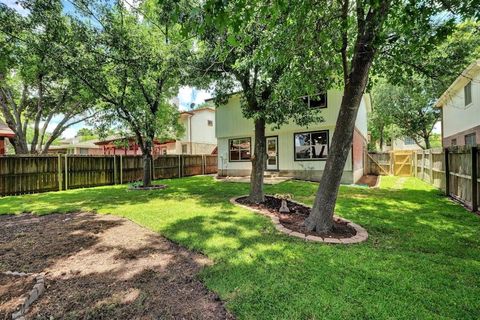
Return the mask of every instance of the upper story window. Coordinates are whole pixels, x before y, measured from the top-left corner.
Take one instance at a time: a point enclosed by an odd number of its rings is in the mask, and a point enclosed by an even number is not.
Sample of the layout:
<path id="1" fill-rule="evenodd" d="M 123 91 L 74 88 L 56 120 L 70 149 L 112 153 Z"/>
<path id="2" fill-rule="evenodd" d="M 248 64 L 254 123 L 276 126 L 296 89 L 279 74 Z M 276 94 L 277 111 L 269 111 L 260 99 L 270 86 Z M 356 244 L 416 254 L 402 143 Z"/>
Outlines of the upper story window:
<path id="1" fill-rule="evenodd" d="M 415 143 L 414 139 L 413 139 L 410 137 L 405 137 L 404 140 L 405 145 L 414 145 Z"/>
<path id="2" fill-rule="evenodd" d="M 188 150 L 188 145 L 186 144 L 182 144 L 182 154 L 187 154 Z"/>
<path id="3" fill-rule="evenodd" d="M 213 121 L 211 120 L 207 120 L 207 125 L 211 127 L 213 126 Z"/>
<path id="4" fill-rule="evenodd" d="M 464 88 L 465 106 L 467 106 L 472 103 L 472 84 L 470 81 Z"/>
<path id="5" fill-rule="evenodd" d="M 476 146 L 476 133 L 473 133 L 465 135 L 465 145 L 468 146 Z"/>
<path id="6" fill-rule="evenodd" d="M 327 94 L 325 93 L 315 94 L 317 95 L 308 96 L 301 99 L 312 108 L 326 108 L 327 106 Z"/>

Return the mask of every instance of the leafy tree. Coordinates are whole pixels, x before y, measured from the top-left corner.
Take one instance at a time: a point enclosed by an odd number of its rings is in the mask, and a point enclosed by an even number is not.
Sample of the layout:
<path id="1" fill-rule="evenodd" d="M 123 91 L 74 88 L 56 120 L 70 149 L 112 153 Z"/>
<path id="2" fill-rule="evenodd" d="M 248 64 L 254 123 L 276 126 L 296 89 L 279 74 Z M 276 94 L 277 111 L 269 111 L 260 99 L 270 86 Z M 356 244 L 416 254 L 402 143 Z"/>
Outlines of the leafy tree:
<path id="1" fill-rule="evenodd" d="M 266 162 L 266 143 L 265 130 L 267 126 L 277 127 L 290 121 L 303 125 L 321 119 L 319 111 L 311 109 L 301 98 L 324 90 L 324 86 L 310 86 L 303 72 L 304 65 L 298 60 L 294 60 L 285 52 L 296 50 L 283 40 L 288 30 L 283 27 L 287 24 L 286 15 L 278 18 L 279 25 L 269 24 L 270 12 L 263 10 L 254 11 L 251 15 L 243 15 L 240 20 L 235 18 L 244 1 L 232 1 L 223 5 L 207 1 L 199 11 L 201 15 L 197 20 L 195 31 L 199 34 L 200 57 L 195 65 L 198 78 L 209 85 L 214 84 L 215 101 L 217 105 L 226 103 L 232 93 L 240 91 L 242 114 L 254 122 L 254 150 L 251 158 L 252 166 L 249 200 L 256 203 L 264 201 L 263 181 Z M 258 1 L 255 5 L 259 8 L 267 6 L 269 2 Z"/>
<path id="2" fill-rule="evenodd" d="M 32 12 L 25 18 L 5 5 L 0 3 L 0 19 L 2 23 L 0 30 L 0 111 L 7 124 L 15 133 L 15 137 L 10 139 L 16 154 L 35 153 L 46 153 L 50 145 L 68 128 L 94 116 L 94 99 L 80 82 L 76 78 L 65 73 L 63 68 L 57 63 L 57 59 L 69 59 L 65 55 L 58 57 L 54 51 L 55 44 L 60 42 L 69 31 L 67 22 L 61 15 L 61 6 L 59 1 L 53 1 L 46 3 L 33 1 L 22 3 Z M 48 6 L 48 15 L 41 14 Z M 46 132 L 50 126 L 54 126 L 52 132 Z"/>
<path id="3" fill-rule="evenodd" d="M 324 46 L 329 46 L 328 41 L 325 45 L 321 40 L 331 37 L 338 40 L 333 46 L 338 49 L 341 63 L 339 67 L 343 70 L 343 84 L 344 92 L 329 154 L 311 214 L 306 221 L 306 228 L 320 232 L 331 230 L 333 226 L 333 214 L 343 169 L 351 146 L 355 121 L 361 98 L 366 89 L 371 67 L 375 63 L 388 69 L 408 70 L 402 73 L 411 72 L 411 66 L 401 62 L 410 59 L 420 60 L 451 32 L 456 18 L 464 14 L 478 14 L 478 9 L 470 10 L 459 2 L 449 1 L 448 9 L 459 14 L 438 18 L 440 13 L 445 13 L 446 4 L 434 1 L 392 1 L 388 0 L 374 1 L 367 0 L 351 2 L 347 0 L 341 0 L 330 9 L 339 13 L 338 18 L 331 17 L 341 27 L 335 30 L 330 25 L 318 32 L 319 36 L 316 45 L 321 53 Z M 325 24 L 327 13 L 317 10 L 317 18 L 313 20 L 318 24 Z M 314 3 L 307 1 L 308 9 L 303 6 L 305 11 L 317 8 Z M 308 30 L 315 30 L 313 25 Z M 301 6 L 298 10 L 302 12 Z"/>
<path id="4" fill-rule="evenodd" d="M 270 3 L 267 7 L 262 1 L 251 1 L 247 7 L 244 2 L 239 2 L 234 10 L 227 11 L 231 14 L 214 19 L 221 24 L 237 26 L 247 38 L 251 30 L 244 27 L 243 22 L 263 11 L 268 17 L 266 32 L 276 26 L 281 30 L 270 34 L 272 40 L 283 40 L 284 46 L 268 53 L 294 61 L 298 59 L 305 66 L 315 66 L 317 79 L 325 78 L 324 83 L 328 86 L 343 86 L 343 97 L 328 157 L 312 211 L 306 222 L 307 229 L 322 232 L 331 230 L 333 226 L 333 214 L 339 187 L 346 160 L 352 144 L 353 133 L 356 117 L 363 94 L 367 87 L 370 70 L 374 62 L 380 66 L 379 70 L 386 70 L 394 65 L 407 70 L 410 66 L 401 62 L 406 56 L 418 60 L 434 48 L 437 43 L 450 33 L 456 19 L 467 14 L 479 15 L 478 9 L 465 6 L 461 1 L 450 1 L 446 4 L 435 1 L 415 1 L 369 0 L 357 1 L 342 0 L 338 1 L 295 1 Z M 220 12 L 227 6 L 217 1 L 206 1 L 206 5 Z M 446 8 L 456 14 L 439 17 L 439 13 L 444 13 Z M 232 43 L 238 40 L 230 37 Z M 304 85 L 300 78 L 298 83 Z M 291 49 L 296 47 L 294 54 Z"/>
<path id="5" fill-rule="evenodd" d="M 440 118 L 441 114 L 440 109 L 434 106 L 435 99 L 423 81 L 413 80 L 410 86 L 397 86 L 386 84 L 375 87 L 374 93 L 374 97 L 377 96 L 375 107 L 386 113 L 376 121 L 386 120 L 391 122 L 387 124 L 394 124 L 398 129 L 401 135 L 410 137 L 415 141 L 417 145 L 424 149 L 431 149 L 430 139 L 434 127 Z"/>
<path id="6" fill-rule="evenodd" d="M 413 138 L 420 147 L 430 149 L 432 131 L 441 116 L 441 110 L 434 106 L 435 101 L 448 87 L 463 70 L 467 66 L 480 55 L 480 23 L 469 20 L 455 26 L 453 33 L 433 49 L 428 56 L 412 69 L 406 69 L 402 77 L 402 72 L 390 71 L 386 72 L 389 84 L 384 79 L 373 85 L 374 101 L 374 111 L 372 115 L 372 133 L 378 131 L 383 132 L 387 124 L 392 124 L 400 130 L 399 134 Z"/>
<path id="7" fill-rule="evenodd" d="M 99 136 L 95 131 L 94 129 L 86 128 L 82 128 L 77 131 L 76 137 L 81 139 L 81 141 L 87 141 L 97 139 Z"/>
<path id="8" fill-rule="evenodd" d="M 75 20 L 74 39 L 68 43 L 69 53 L 77 58 L 67 61 L 69 71 L 77 75 L 102 103 L 103 115 L 99 121 L 108 127 L 126 127 L 136 139 L 144 156 L 144 169 L 143 186 L 151 186 L 151 175 L 152 153 L 154 140 L 177 136 L 182 130 L 178 120 L 178 110 L 169 101 L 177 92 L 182 73 L 183 63 L 190 50 L 191 43 L 180 38 L 178 27 L 165 18 L 153 20 L 151 10 L 163 17 L 169 15 L 156 6 L 132 7 L 122 2 L 106 3 L 99 1 L 78 1 L 76 9 L 85 16 Z"/>

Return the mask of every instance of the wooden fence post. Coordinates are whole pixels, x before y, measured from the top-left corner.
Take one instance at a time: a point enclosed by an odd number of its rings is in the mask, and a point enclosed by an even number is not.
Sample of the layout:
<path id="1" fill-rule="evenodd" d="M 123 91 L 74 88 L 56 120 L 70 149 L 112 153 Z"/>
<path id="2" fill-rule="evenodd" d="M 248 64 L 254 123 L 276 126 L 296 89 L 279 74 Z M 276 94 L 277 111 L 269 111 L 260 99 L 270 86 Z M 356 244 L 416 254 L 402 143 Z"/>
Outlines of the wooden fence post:
<path id="1" fill-rule="evenodd" d="M 412 169 L 414 172 L 413 171 L 413 176 L 416 177 L 417 175 L 417 153 L 416 151 L 412 151 L 412 157 L 415 157 L 411 160 L 413 160 Z"/>
<path id="2" fill-rule="evenodd" d="M 155 180 L 154 164 L 154 158 L 152 155 L 150 166 L 151 166 L 150 170 L 151 174 L 151 179 L 154 180 Z"/>
<path id="3" fill-rule="evenodd" d="M 116 185 L 117 183 L 117 170 L 116 159 L 116 155 L 114 155 L 113 158 L 113 167 L 114 171 L 113 180 L 113 184 Z"/>
<path id="4" fill-rule="evenodd" d="M 424 175 L 425 177 L 425 152 L 426 151 L 422 150 L 422 165 L 421 169 L 422 177 L 421 179 L 423 180 L 425 179 Z"/>
<path id="5" fill-rule="evenodd" d="M 433 156 L 431 148 L 429 151 L 429 176 L 430 184 L 433 184 Z"/>
<path id="6" fill-rule="evenodd" d="M 180 155 L 178 155 L 178 177 L 181 178 L 181 164 L 182 160 L 181 162 L 182 156 Z"/>
<path id="7" fill-rule="evenodd" d="M 58 172 L 57 176 L 59 187 L 59 191 L 63 190 L 62 189 L 63 179 L 61 167 L 61 156 L 59 153 L 58 157 L 58 161 L 57 166 L 58 166 L 57 171 Z"/>
<path id="8" fill-rule="evenodd" d="M 65 190 L 68 190 L 68 156 L 69 155 L 65 154 Z"/>
<path id="9" fill-rule="evenodd" d="M 471 149 L 471 162 L 472 168 L 471 173 L 472 171 L 471 178 L 472 184 L 471 188 L 472 192 L 472 212 L 476 212 L 478 208 L 478 201 L 477 197 L 478 193 L 477 184 L 478 174 L 477 169 L 478 165 L 477 163 L 478 159 L 477 154 L 478 156 L 478 150 L 476 146 L 472 146 Z"/>
<path id="10" fill-rule="evenodd" d="M 123 166 L 122 155 L 120 155 L 120 160 L 119 158 L 120 164 L 120 184 L 123 184 Z"/>
<path id="11" fill-rule="evenodd" d="M 445 179 L 445 192 L 446 196 L 449 196 L 450 192 L 449 193 L 450 179 L 450 175 L 449 156 L 449 150 L 448 148 L 444 148 L 444 161 Z"/>

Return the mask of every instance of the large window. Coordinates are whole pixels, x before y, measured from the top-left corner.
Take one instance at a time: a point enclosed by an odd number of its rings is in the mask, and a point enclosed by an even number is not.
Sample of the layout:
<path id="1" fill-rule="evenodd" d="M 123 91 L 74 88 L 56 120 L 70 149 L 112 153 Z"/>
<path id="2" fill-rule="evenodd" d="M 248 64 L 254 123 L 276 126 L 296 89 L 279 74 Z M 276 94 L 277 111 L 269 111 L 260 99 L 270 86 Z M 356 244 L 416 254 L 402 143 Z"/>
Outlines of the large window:
<path id="1" fill-rule="evenodd" d="M 476 140 L 476 134 L 474 133 L 470 133 L 472 134 L 465 135 L 465 145 L 470 146 L 475 146 L 477 145 Z"/>
<path id="2" fill-rule="evenodd" d="M 294 135 L 295 151 L 295 160 L 299 161 L 304 160 L 319 160 L 326 159 L 328 155 L 328 147 L 329 136 L 328 129 L 324 131 L 307 132 L 301 133 L 297 133 Z"/>
<path id="3" fill-rule="evenodd" d="M 229 161 L 249 161 L 251 157 L 251 139 L 249 138 L 240 138 L 236 139 L 230 139 L 229 142 Z"/>
<path id="4" fill-rule="evenodd" d="M 464 88 L 465 106 L 467 106 L 472 103 L 472 91 L 471 82 L 469 82 Z"/>

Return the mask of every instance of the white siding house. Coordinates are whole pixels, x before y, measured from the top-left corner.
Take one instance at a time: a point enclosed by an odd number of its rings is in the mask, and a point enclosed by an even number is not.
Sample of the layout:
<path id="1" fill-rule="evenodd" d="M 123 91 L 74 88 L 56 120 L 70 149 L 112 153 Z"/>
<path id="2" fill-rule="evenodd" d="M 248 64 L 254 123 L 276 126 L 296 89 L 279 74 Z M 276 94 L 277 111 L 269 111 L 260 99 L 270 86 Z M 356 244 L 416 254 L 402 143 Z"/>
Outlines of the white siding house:
<path id="1" fill-rule="evenodd" d="M 171 141 L 161 146 L 161 153 L 166 154 L 213 154 L 216 150 L 217 144 L 217 140 L 215 136 L 215 109 L 210 107 L 206 107 L 204 108 L 196 109 L 189 111 L 185 111 L 180 114 L 180 121 L 184 128 L 184 135 L 175 141 Z"/>
<path id="2" fill-rule="evenodd" d="M 462 73 L 442 95 L 437 101 L 436 106 L 442 108 L 442 143 L 444 147 L 456 145 L 475 145 L 480 143 L 480 59 L 479 59 L 462 72 Z"/>
<path id="3" fill-rule="evenodd" d="M 299 126 L 294 123 L 283 125 L 279 130 L 272 130 L 267 124 L 266 137 L 268 158 L 266 167 L 267 171 L 275 172 L 280 176 L 291 176 L 296 178 L 317 181 L 321 178 L 324 168 L 337 118 L 342 97 L 342 90 L 329 90 L 322 100 L 324 104 L 318 107 L 325 121 L 307 126 Z M 227 104 L 216 108 L 216 136 L 218 140 L 218 171 L 220 175 L 229 176 L 248 176 L 251 171 L 251 164 L 250 157 L 253 151 L 254 135 L 253 120 L 243 117 L 240 102 L 240 95 L 236 94 L 231 96 Z M 342 183 L 353 183 L 359 180 L 363 174 L 364 155 L 367 141 L 367 113 L 371 108 L 369 95 L 365 95 L 361 103 L 356 122 L 352 150 L 349 154 L 342 178 Z"/>

